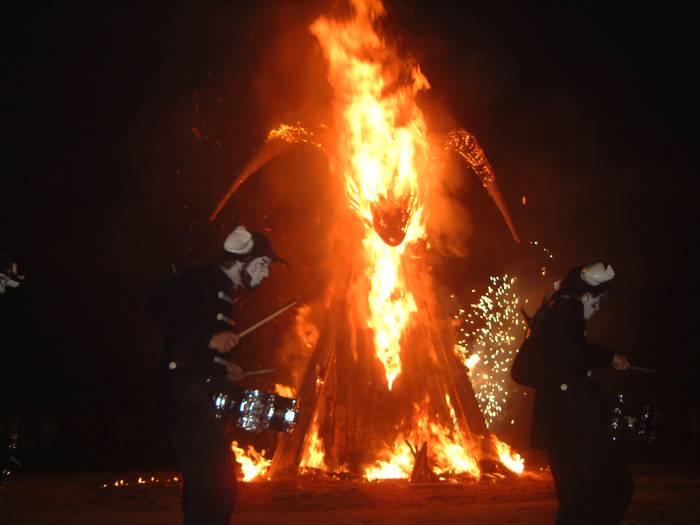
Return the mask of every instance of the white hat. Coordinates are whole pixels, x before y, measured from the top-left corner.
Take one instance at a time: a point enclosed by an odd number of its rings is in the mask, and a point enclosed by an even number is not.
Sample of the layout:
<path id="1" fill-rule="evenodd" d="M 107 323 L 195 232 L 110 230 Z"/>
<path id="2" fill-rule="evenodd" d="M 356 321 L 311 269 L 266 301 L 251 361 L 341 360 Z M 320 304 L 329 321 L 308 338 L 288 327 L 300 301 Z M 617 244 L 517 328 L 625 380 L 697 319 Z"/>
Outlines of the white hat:
<path id="1" fill-rule="evenodd" d="M 247 254 L 253 249 L 254 243 L 252 234 L 242 225 L 239 225 L 230 233 L 224 242 L 223 246 L 225 251 L 236 254 Z"/>
<path id="2" fill-rule="evenodd" d="M 611 265 L 607 265 L 601 262 L 597 262 L 583 268 L 580 273 L 580 276 L 583 281 L 589 285 L 593 286 L 597 286 L 612 280 L 615 275 L 615 273 Z"/>
<path id="3" fill-rule="evenodd" d="M 559 280 L 554 283 L 554 288 L 558 293 L 571 292 L 582 292 L 595 290 L 599 293 L 606 293 L 614 291 L 609 282 L 614 278 L 615 273 L 611 265 L 606 264 L 602 262 L 597 262 L 586 265 L 579 265 L 574 267 L 566 274 L 564 278 Z"/>

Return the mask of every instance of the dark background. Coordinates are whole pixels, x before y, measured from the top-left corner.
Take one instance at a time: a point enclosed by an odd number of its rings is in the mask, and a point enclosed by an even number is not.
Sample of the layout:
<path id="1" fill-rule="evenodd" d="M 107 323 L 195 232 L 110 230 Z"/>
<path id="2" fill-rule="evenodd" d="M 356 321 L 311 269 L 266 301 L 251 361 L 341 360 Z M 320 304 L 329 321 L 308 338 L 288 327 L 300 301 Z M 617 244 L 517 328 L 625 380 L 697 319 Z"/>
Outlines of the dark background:
<path id="1" fill-rule="evenodd" d="M 274 273 L 265 290 L 246 301 L 249 319 L 293 297 L 314 298 L 320 293 L 318 260 L 332 261 L 321 239 L 328 229 L 330 184 L 325 159 L 302 147 L 272 162 L 264 177 L 250 179 L 214 224 L 207 217 L 239 169 L 275 123 L 298 121 L 313 124 L 327 117 L 331 97 L 321 52 L 306 28 L 318 15 L 341 8 L 335 2 L 271 1 L 255 2 L 153 2 L 137 5 L 73 2 L 18 8 L 4 16 L 3 72 L 4 157 L 0 249 L 12 255 L 28 277 L 25 285 L 2 296 L 2 409 L 22 413 L 27 454 L 36 465 L 52 461 L 67 464 L 169 462 L 168 447 L 158 440 L 151 407 L 160 349 L 158 335 L 144 310 L 149 296 L 175 266 L 210 259 L 238 221 L 266 230 L 291 267 Z M 698 371 L 695 298 L 699 291 L 694 252 L 698 199 L 693 187 L 697 105 L 694 73 L 698 68 L 691 15 L 679 4 L 589 2 L 424 2 L 388 1 L 387 35 L 417 59 L 433 87 L 420 101 L 445 129 L 462 126 L 475 134 L 490 159 L 524 242 L 515 246 L 488 197 L 463 167 L 465 184 L 454 191 L 467 208 L 473 225 L 467 258 L 447 257 L 434 269 L 442 285 L 467 301 L 470 289 L 485 286 L 488 276 L 510 271 L 521 278 L 523 294 L 535 301 L 572 265 L 602 259 L 614 265 L 619 294 L 591 324 L 591 335 L 628 355 L 633 363 L 657 369 L 655 376 L 602 374 L 601 381 L 611 389 L 631 389 L 663 406 L 666 425 L 652 454 L 666 458 L 686 445 L 698 448 Z M 248 342 L 248 365 L 266 364 L 267 341 L 291 326 L 287 319 Z M 556 255 L 541 279 L 542 245 Z M 38 436 L 58 435 L 48 446 Z"/>

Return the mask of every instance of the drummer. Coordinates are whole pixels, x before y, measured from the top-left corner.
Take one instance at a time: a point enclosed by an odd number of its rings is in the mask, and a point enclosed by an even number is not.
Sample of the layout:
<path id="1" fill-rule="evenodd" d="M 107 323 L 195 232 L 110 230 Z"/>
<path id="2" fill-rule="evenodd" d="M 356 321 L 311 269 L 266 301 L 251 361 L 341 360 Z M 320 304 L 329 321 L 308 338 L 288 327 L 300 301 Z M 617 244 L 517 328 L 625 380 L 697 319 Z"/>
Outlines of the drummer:
<path id="1" fill-rule="evenodd" d="M 221 319 L 231 319 L 235 296 L 243 290 L 254 291 L 268 277 L 271 262 L 285 262 L 275 252 L 266 236 L 240 225 L 233 230 L 224 241 L 222 250 L 216 262 L 193 265 L 174 275 L 155 295 L 151 304 L 152 312 L 163 332 L 165 350 L 158 399 L 183 478 L 182 507 L 185 525 L 228 525 L 236 497 L 236 480 L 230 441 L 221 420 L 217 419 L 210 389 L 212 380 L 236 383 L 244 378 L 244 370 L 235 362 L 215 357 L 230 353 L 239 344 L 239 338 Z"/>
<path id="2" fill-rule="evenodd" d="M 591 378 L 592 369 L 608 366 L 624 371 L 630 367 L 626 357 L 604 346 L 586 341 L 586 322 L 599 310 L 601 300 L 610 290 L 610 282 L 615 275 L 612 266 L 600 262 L 575 267 L 555 286 L 555 292 L 528 321 L 530 328 L 513 364 L 511 374 L 514 381 L 536 389 L 531 431 L 531 447 L 546 450 L 559 502 L 556 525 L 585 524 L 619 524 L 629 504 L 633 491 L 633 480 L 616 442 L 612 440 L 604 419 L 605 397 Z"/>

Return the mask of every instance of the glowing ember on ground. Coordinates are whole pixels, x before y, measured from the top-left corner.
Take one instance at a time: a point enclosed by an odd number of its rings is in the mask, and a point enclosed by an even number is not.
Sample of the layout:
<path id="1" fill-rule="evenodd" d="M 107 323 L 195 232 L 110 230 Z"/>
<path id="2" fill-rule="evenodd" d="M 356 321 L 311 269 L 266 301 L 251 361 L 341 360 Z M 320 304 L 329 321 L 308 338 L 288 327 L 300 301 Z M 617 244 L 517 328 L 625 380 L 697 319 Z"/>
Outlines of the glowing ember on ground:
<path id="1" fill-rule="evenodd" d="M 128 481 L 124 479 L 115 480 L 114 482 L 106 483 L 102 485 L 103 488 L 114 487 L 124 487 L 136 485 L 153 485 L 158 484 L 179 483 L 180 481 L 179 477 L 175 476 L 161 479 L 161 478 L 154 476 L 146 477 L 140 476 L 134 481 Z"/>
<path id="2" fill-rule="evenodd" d="M 530 241 L 529 246 L 533 247 L 536 251 L 541 251 L 540 255 L 543 257 L 542 266 L 538 269 L 539 275 L 543 277 L 548 276 L 549 270 L 548 266 L 554 258 L 553 254 L 549 248 L 545 247 L 538 241 Z"/>

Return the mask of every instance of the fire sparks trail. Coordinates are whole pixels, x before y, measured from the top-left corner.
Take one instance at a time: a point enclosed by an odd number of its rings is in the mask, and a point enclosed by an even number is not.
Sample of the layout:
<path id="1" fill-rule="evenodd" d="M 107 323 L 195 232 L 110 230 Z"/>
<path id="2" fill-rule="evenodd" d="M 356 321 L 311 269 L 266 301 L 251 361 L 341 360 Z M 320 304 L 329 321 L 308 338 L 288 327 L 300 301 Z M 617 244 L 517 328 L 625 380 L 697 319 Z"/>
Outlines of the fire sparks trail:
<path id="1" fill-rule="evenodd" d="M 349 21 L 339 21 L 321 17 L 310 28 L 322 46 L 328 65 L 328 78 L 335 91 L 335 104 L 339 122 L 336 128 L 339 138 L 338 164 L 344 175 L 346 191 L 351 205 L 366 225 L 363 243 L 368 264 L 366 272 L 370 287 L 369 296 L 370 318 L 367 324 L 373 330 L 377 357 L 383 363 L 389 390 L 401 371 L 400 340 L 416 307 L 412 293 L 407 288 L 401 262 L 407 246 L 425 235 L 422 208 L 422 198 L 426 177 L 420 178 L 417 173 L 426 173 L 428 153 L 427 126 L 423 115 L 416 104 L 415 97 L 418 92 L 429 87 L 427 80 L 411 60 L 400 60 L 395 49 L 389 46 L 374 29 L 374 21 L 385 13 L 381 2 L 355 0 L 355 16 Z"/>
<path id="2" fill-rule="evenodd" d="M 215 219 L 231 197 L 245 181 L 273 158 L 283 152 L 292 144 L 305 143 L 323 150 L 323 138 L 325 134 L 325 126 L 320 126 L 314 130 L 306 129 L 299 125 L 291 125 L 283 124 L 269 132 L 267 137 L 262 146 L 248 162 L 244 167 L 239 175 L 229 188 L 225 195 L 220 199 L 210 217 L 211 222 Z"/>
<path id="3" fill-rule="evenodd" d="M 513 238 L 516 242 L 520 242 L 519 238 L 507 207 L 498 187 L 495 183 L 495 174 L 483 150 L 479 145 L 475 137 L 470 133 L 462 129 L 459 129 L 448 133 L 438 138 L 438 140 L 446 151 L 453 151 L 463 157 L 481 181 L 482 184 L 494 201 L 509 229 Z"/>
<path id="4" fill-rule="evenodd" d="M 325 126 L 320 126 L 316 131 L 307 129 L 298 124 L 294 125 L 282 124 L 269 132 L 267 137 L 266 142 L 277 140 L 290 144 L 306 143 L 320 149 L 323 149 L 323 139 L 325 131 Z"/>
<path id="5" fill-rule="evenodd" d="M 536 241 L 530 241 L 528 245 L 539 251 L 541 251 L 540 256 L 543 257 L 542 264 L 543 265 L 537 269 L 541 277 L 546 277 L 549 272 L 548 265 L 554 257 L 553 253 L 546 247 L 542 246 L 540 242 Z"/>
<path id="6" fill-rule="evenodd" d="M 514 289 L 516 278 L 505 275 L 490 278 L 491 283 L 476 304 L 471 305 L 471 313 L 461 309 L 455 318 L 461 321 L 463 325 L 460 329 L 461 338 L 454 348 L 468 369 L 472 386 L 489 429 L 503 412 L 509 396 L 508 388 L 510 367 L 517 351 L 517 344 L 522 338 L 525 328 L 518 308 L 520 300 Z"/>

